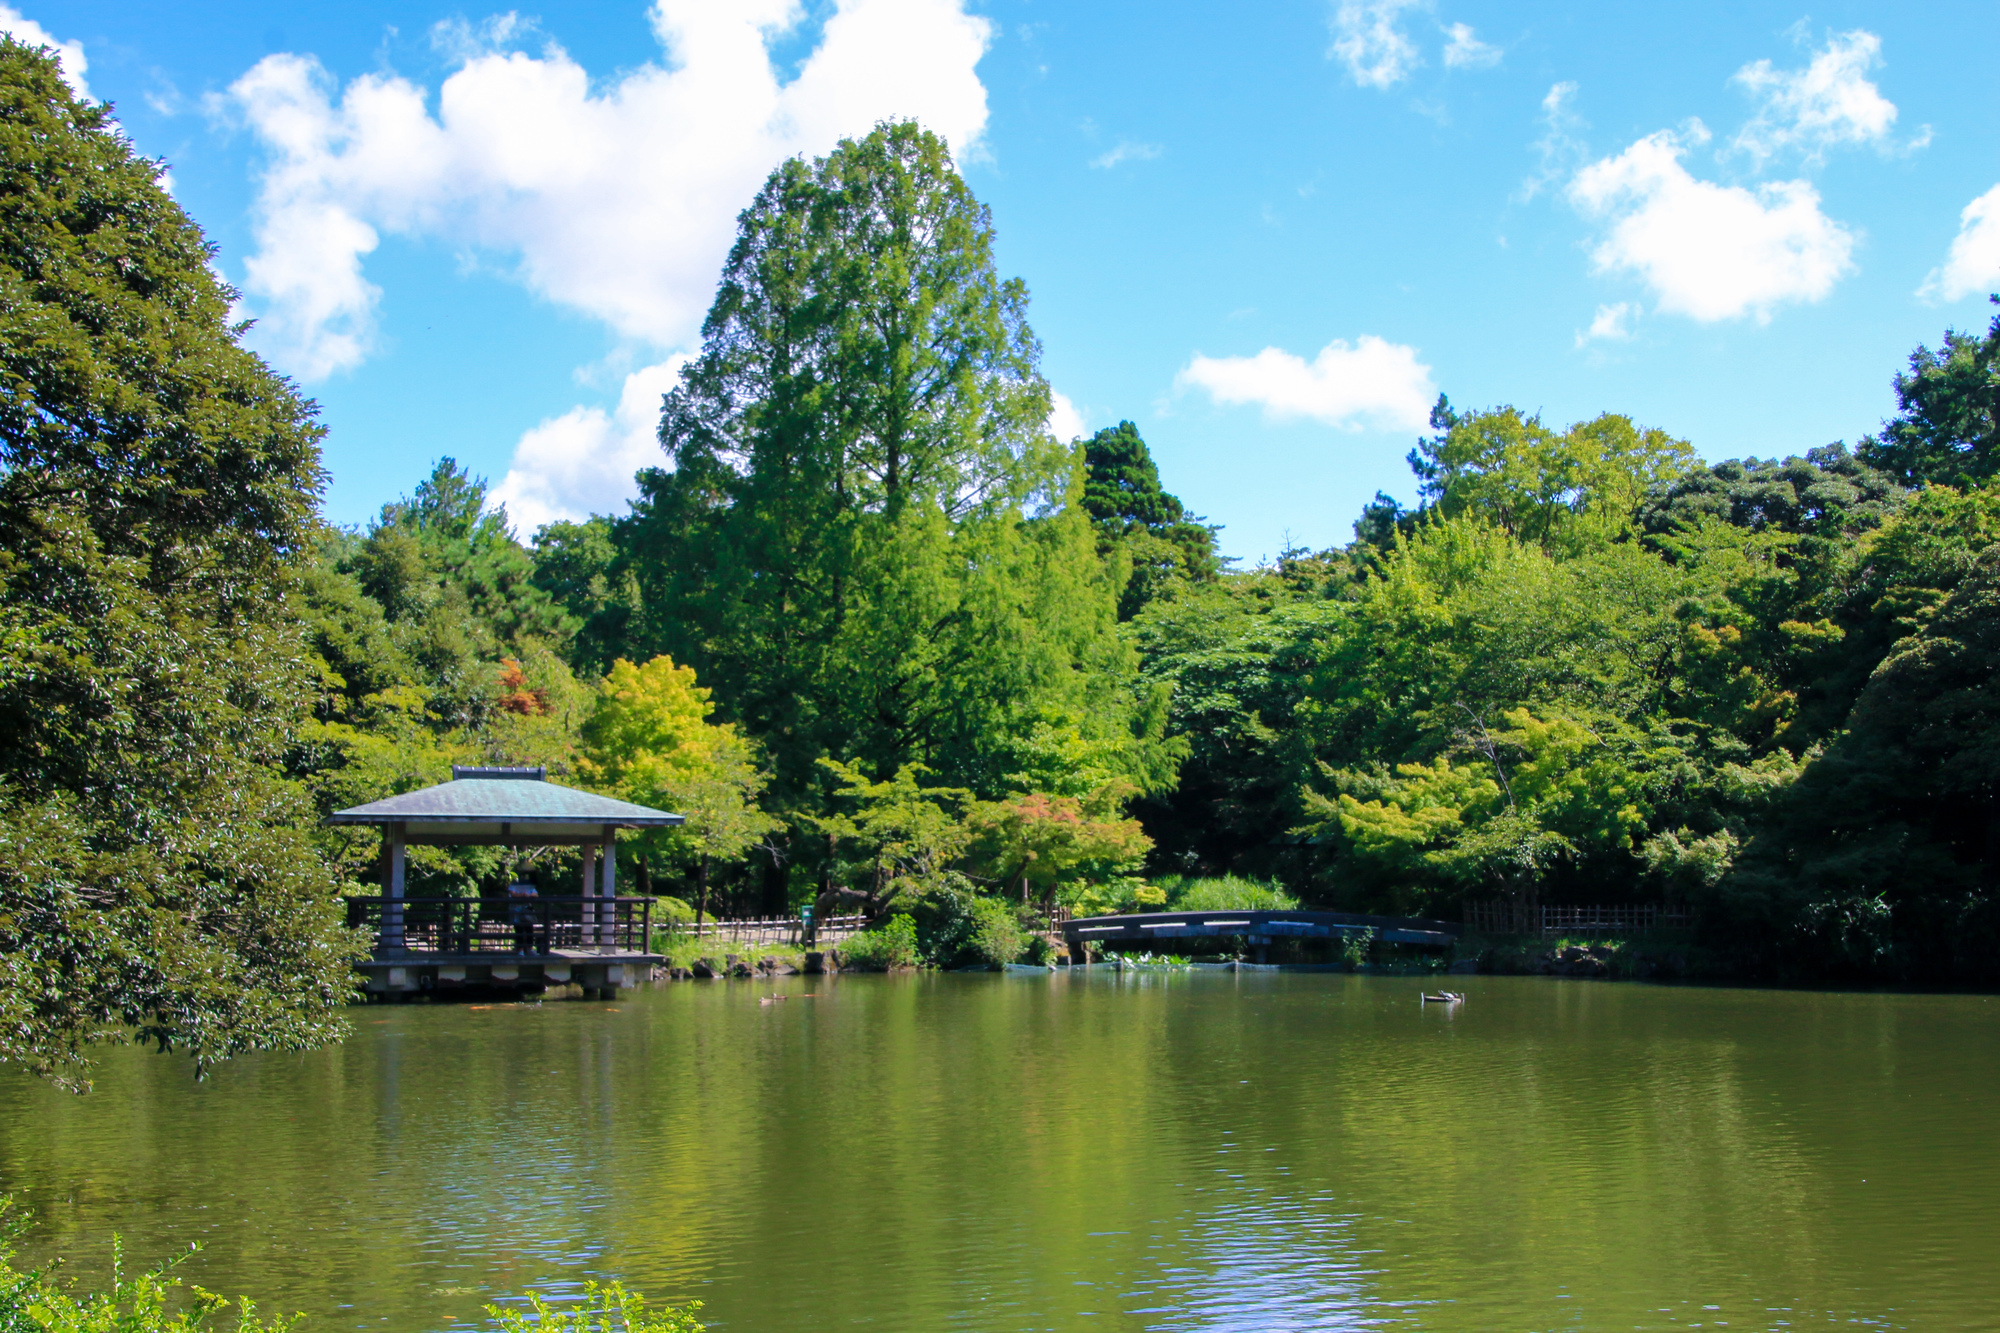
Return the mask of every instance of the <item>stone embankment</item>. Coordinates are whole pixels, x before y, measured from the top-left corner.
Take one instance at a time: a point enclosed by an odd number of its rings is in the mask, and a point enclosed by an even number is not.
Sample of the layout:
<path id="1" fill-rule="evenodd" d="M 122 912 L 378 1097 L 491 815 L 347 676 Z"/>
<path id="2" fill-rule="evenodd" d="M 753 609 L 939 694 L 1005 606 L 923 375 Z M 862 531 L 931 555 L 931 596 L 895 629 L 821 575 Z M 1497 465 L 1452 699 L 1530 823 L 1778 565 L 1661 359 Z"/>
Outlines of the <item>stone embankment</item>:
<path id="1" fill-rule="evenodd" d="M 1636 979 L 1661 980 L 1682 979 L 1692 974 L 1686 953 L 1679 947 L 1666 948 L 1633 941 L 1602 943 L 1565 943 L 1552 948 L 1518 939 L 1514 941 L 1471 941 L 1472 949 L 1451 964 L 1448 972 L 1511 975 L 1535 975 L 1579 979 Z"/>

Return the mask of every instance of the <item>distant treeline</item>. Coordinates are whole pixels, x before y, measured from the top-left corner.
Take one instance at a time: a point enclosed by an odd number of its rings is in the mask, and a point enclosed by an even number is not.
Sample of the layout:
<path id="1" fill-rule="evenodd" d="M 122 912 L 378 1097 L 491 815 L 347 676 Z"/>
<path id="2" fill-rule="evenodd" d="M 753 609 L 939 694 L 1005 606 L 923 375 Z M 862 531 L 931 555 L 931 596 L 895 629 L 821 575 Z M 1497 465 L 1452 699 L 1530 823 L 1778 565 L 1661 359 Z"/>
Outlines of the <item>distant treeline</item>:
<path id="1" fill-rule="evenodd" d="M 2000 980 L 1993 685 L 2000 590 L 2000 324 L 1917 350 L 1895 382 L 1900 411 L 1872 435 L 1793 458 L 1702 464 L 1690 444 L 1612 413 L 1568 426 L 1440 401 L 1413 453 L 1417 507 L 1377 495 L 1346 545 L 1240 570 L 1218 556 L 1215 530 L 1168 492 L 1132 423 L 1059 442 L 1022 284 L 994 273 L 991 222 L 935 136 L 901 123 L 778 168 L 742 216 L 697 357 L 661 405 L 661 453 L 626 512 L 516 534 L 479 479 L 449 460 L 361 531 L 321 523 L 317 409 L 242 347 L 205 241 L 99 107 L 77 103 L 44 54 L 0 43 L 0 510 L 0 1024 L 6 1052 L 56 1074 L 81 1068 L 81 1042 L 122 1029 L 214 1059 L 250 1045 L 309 1044 L 331 1034 L 355 942 L 336 926 L 335 896 L 374 877 L 374 834 L 318 827 L 324 811 L 441 780 L 452 761 L 548 763 L 556 777 L 688 812 L 688 827 L 634 839 L 641 886 L 764 913 L 815 900 L 877 913 L 935 893 L 1089 911 L 1157 903 L 1166 877 L 1249 875 L 1323 906 L 1453 915 L 1464 897 L 1693 904 L 1714 955 L 1742 974 L 1975 983 Z M 416 893 L 489 892 L 523 869 L 494 849 L 423 849 L 411 873 Z"/>

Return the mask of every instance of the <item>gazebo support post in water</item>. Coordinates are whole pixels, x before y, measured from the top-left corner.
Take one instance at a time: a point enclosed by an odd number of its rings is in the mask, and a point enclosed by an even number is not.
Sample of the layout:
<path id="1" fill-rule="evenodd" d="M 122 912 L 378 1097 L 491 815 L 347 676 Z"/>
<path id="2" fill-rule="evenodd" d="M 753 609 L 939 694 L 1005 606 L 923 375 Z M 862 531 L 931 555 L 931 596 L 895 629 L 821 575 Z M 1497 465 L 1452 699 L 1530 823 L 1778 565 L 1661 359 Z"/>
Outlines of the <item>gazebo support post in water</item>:
<path id="1" fill-rule="evenodd" d="M 382 896 L 348 898 L 348 925 L 375 930 L 376 946 L 370 959 L 359 964 L 370 998 L 394 999 L 466 989 L 540 991 L 552 986 L 578 986 L 587 997 L 606 996 L 640 978 L 663 959 L 649 951 L 651 898 L 619 898 L 616 891 L 616 836 L 618 829 L 680 825 L 683 817 L 548 783 L 544 768 L 454 768 L 451 782 L 338 812 L 327 821 L 336 825 L 379 825 L 382 830 Z M 422 845 L 576 846 L 582 854 L 581 890 L 575 896 L 533 895 L 475 899 L 411 898 L 406 895 L 407 848 Z"/>

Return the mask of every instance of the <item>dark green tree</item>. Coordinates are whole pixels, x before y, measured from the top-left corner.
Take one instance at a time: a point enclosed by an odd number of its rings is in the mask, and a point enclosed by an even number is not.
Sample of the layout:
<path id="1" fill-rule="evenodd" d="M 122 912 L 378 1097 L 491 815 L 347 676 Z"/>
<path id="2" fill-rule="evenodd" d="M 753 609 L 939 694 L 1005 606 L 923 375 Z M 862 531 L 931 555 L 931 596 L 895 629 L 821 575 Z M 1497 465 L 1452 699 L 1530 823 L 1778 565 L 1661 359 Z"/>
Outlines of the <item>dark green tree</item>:
<path id="1" fill-rule="evenodd" d="M 1853 711 L 1848 728 L 1797 780 L 1768 829 L 1749 846 L 1741 874 L 1721 885 L 1718 904 L 1766 954 L 1752 963 L 1779 963 L 1870 980 L 1941 979 L 1989 986 L 2000 973 L 2000 815 L 2000 546 L 1992 546 L 1924 628 L 1900 642 L 1876 668 Z"/>
<path id="2" fill-rule="evenodd" d="M 535 534 L 533 582 L 578 626 L 568 656 L 576 668 L 597 676 L 607 671 L 620 654 L 638 606 L 638 585 L 612 519 L 595 516 L 583 522 L 557 521 L 545 525 Z"/>
<path id="3" fill-rule="evenodd" d="M 536 580 L 536 559 L 514 539 L 504 507 L 488 505 L 489 485 L 448 457 L 441 458 L 410 498 L 386 504 L 360 544 L 352 549 L 346 565 L 393 622 L 416 622 L 442 615 L 486 657 L 523 649 L 530 640 L 564 645 L 577 624 Z"/>
<path id="4" fill-rule="evenodd" d="M 1910 356 L 1908 372 L 1896 375 L 1894 385 L 1900 410 L 1876 436 L 1864 439 L 1856 450 L 1862 461 L 1885 472 L 1907 486 L 1934 484 L 1961 487 L 1978 484 L 2000 474 L 2000 316 L 1995 317 L 1984 338 L 1948 329 L 1938 351 L 1920 345 Z"/>
<path id="5" fill-rule="evenodd" d="M 339 1034 L 352 950 L 329 874 L 303 830 L 310 807 L 276 767 L 311 712 L 295 590 L 314 535 L 320 478 L 315 408 L 241 345 L 204 236 L 159 184 L 160 165 L 136 156 L 105 108 L 76 100 L 50 54 L 0 40 L 0 662 L 0 1058 L 80 1084 L 90 1043 L 132 1035 L 210 1062 L 250 1048 L 307 1048 Z"/>
<path id="6" fill-rule="evenodd" d="M 1895 479 L 1835 444 L 1783 459 L 1747 459 L 1695 464 L 1685 472 L 1653 487 L 1638 509 L 1638 524 L 1647 534 L 1663 534 L 1710 517 L 1743 528 L 1837 541 L 1848 540 L 1879 525 L 1900 508 L 1905 492 Z"/>
<path id="7" fill-rule="evenodd" d="M 1097 532 L 1100 552 L 1107 555 L 1118 549 L 1133 568 L 1120 600 L 1120 620 L 1130 620 L 1142 607 L 1176 585 L 1214 580 L 1222 567 L 1215 550 L 1215 529 L 1190 513 L 1176 496 L 1164 491 L 1154 461 L 1135 424 L 1125 421 L 1098 431 L 1084 446 L 1086 473 L 1083 502 Z"/>

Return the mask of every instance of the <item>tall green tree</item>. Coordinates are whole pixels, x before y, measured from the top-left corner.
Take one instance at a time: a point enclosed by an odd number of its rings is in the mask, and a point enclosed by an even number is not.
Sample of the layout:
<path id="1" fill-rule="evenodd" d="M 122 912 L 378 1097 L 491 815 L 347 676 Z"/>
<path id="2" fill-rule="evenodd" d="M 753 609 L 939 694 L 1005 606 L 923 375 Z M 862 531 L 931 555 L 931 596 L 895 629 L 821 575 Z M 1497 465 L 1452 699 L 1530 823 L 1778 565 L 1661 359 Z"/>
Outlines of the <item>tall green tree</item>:
<path id="1" fill-rule="evenodd" d="M 0 39 L 0 655 L 0 1057 L 77 1084 L 88 1071 L 88 1044 L 132 1035 L 210 1062 L 250 1048 L 307 1048 L 339 1034 L 352 953 L 331 878 L 304 831 L 311 807 L 278 766 L 311 711 L 295 590 L 317 523 L 320 430 L 313 407 L 241 345 L 204 236 L 160 185 L 161 166 L 135 155 L 105 107 L 76 100 L 50 54 Z"/>
<path id="2" fill-rule="evenodd" d="M 409 496 L 387 504 L 366 532 L 322 529 L 301 585 L 310 669 L 319 687 L 311 723 L 291 758 L 324 812 L 431 785 L 445 778 L 453 764 L 543 764 L 558 776 L 573 772 L 592 696 L 563 659 L 576 621 L 538 580 L 536 559 L 512 537 L 504 509 L 491 504 L 485 481 L 445 457 Z M 504 883 L 508 860 L 497 848 L 411 848 L 409 893 L 467 895 Z M 358 887 L 376 880 L 377 831 L 350 827 L 318 830 L 314 837 L 345 880 Z M 540 853 L 551 875 L 574 853 Z"/>
<path id="3" fill-rule="evenodd" d="M 714 686 L 723 712 L 768 746 L 781 808 L 816 809 L 830 797 L 826 757 L 863 764 L 877 782 L 922 762 L 943 781 L 994 792 L 1004 788 L 1013 738 L 1052 710 L 1099 728 L 1129 727 L 1133 663 L 1115 633 L 1115 579 L 1096 554 L 1088 519 L 1074 500 L 1080 461 L 1046 432 L 1050 399 L 1026 316 L 1026 288 L 995 273 L 991 219 L 957 174 L 943 141 L 911 124 L 886 124 L 817 161 L 791 160 L 775 171 L 744 214 L 704 331 L 704 349 L 665 404 L 660 436 L 675 469 L 641 474 L 641 500 L 618 536 L 632 553 L 644 623 L 632 637 L 691 664 Z"/>

